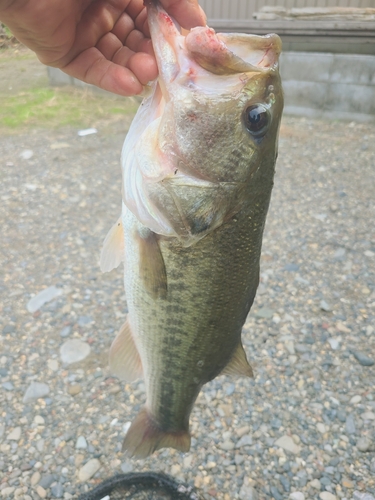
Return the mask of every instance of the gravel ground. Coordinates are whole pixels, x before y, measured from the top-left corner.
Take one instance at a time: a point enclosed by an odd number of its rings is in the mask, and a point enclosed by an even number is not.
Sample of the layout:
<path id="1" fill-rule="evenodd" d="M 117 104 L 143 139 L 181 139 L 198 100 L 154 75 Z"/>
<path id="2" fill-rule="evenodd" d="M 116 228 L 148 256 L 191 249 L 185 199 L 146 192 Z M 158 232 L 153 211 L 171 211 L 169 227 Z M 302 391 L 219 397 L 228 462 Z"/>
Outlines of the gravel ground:
<path id="1" fill-rule="evenodd" d="M 97 263 L 103 238 L 120 213 L 120 179 L 119 156 L 127 124 L 85 137 L 77 137 L 77 130 L 35 131 L 29 134 L 0 137 L 1 166 L 0 385 L 0 498 L 74 498 L 115 473 L 158 469 L 200 489 L 208 500 L 319 499 L 375 500 L 375 298 L 375 125 L 316 121 L 286 117 L 283 123 L 275 187 L 264 240 L 260 289 L 243 333 L 244 344 L 257 376 L 251 381 L 220 377 L 204 387 L 191 416 L 192 451 L 184 455 L 172 450 L 162 450 L 143 462 L 126 459 L 120 450 L 125 430 L 145 399 L 143 382 L 126 385 L 111 377 L 107 365 L 107 349 L 127 313 L 120 269 L 102 276 Z"/>

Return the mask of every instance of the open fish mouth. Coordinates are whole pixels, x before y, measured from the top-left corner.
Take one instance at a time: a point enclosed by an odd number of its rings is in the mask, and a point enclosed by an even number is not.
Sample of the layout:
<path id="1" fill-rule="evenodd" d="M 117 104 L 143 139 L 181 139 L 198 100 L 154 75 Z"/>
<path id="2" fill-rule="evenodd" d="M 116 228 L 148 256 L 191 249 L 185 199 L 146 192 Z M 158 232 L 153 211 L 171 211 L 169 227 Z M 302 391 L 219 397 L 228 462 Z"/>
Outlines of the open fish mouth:
<path id="1" fill-rule="evenodd" d="M 169 100 L 169 95 L 176 84 L 190 88 L 197 88 L 201 91 L 216 92 L 221 88 L 228 92 L 228 87 L 235 89 L 242 86 L 256 73 L 277 70 L 279 57 L 281 50 L 281 40 L 275 33 L 264 36 L 241 34 L 217 34 L 213 29 L 206 26 L 194 28 L 184 36 L 177 22 L 165 12 L 157 0 L 148 0 L 146 4 L 148 9 L 148 16 L 152 40 L 159 70 L 159 83 L 164 99 Z"/>
<path id="2" fill-rule="evenodd" d="M 243 183 L 249 174 L 247 169 L 236 170 L 238 155 L 234 152 L 227 168 L 213 167 L 221 163 L 216 160 L 212 164 L 200 156 L 204 150 L 210 153 L 217 142 L 224 143 L 223 131 L 236 111 L 233 103 L 238 102 L 238 112 L 227 135 L 232 135 L 234 139 L 227 147 L 232 149 L 235 142 L 247 141 L 246 124 L 246 112 L 253 103 L 258 118 L 270 116 L 268 123 L 272 121 L 272 108 L 275 101 L 275 84 L 278 89 L 278 61 L 281 50 L 281 39 L 275 34 L 263 36 L 240 34 L 217 34 L 210 27 L 197 27 L 184 35 L 175 20 L 165 12 L 157 0 L 146 0 L 151 37 L 159 70 L 159 79 L 152 85 L 150 94 L 144 100 L 133 122 L 125 141 L 122 154 L 123 176 L 123 202 L 142 224 L 157 234 L 167 237 L 177 237 L 184 246 L 188 246 L 204 237 L 207 232 L 220 225 L 237 207 L 227 207 L 228 190 L 236 190 L 235 185 Z M 191 219 L 198 216 L 206 222 L 198 224 L 199 234 Z M 219 206 L 215 210 L 209 209 L 208 205 Z M 228 116 L 226 120 L 222 120 L 223 114 Z M 186 201 L 190 207 L 183 206 Z M 256 106 L 260 102 L 262 107 Z"/>

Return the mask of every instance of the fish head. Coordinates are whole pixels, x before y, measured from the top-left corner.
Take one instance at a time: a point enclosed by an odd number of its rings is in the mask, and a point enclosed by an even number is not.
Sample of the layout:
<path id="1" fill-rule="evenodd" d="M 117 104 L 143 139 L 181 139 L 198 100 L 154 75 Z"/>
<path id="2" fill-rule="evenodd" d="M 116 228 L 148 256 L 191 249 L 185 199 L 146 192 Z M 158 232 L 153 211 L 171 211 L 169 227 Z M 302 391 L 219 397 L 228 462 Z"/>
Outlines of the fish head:
<path id="1" fill-rule="evenodd" d="M 217 34 L 210 27 L 198 27 L 183 35 L 176 21 L 165 12 L 156 0 L 147 0 L 148 18 L 154 50 L 159 70 L 159 77 L 153 86 L 150 96 L 146 98 L 135 120 L 133 129 L 129 133 L 128 145 L 124 146 L 123 164 L 128 164 L 128 169 L 124 168 L 125 203 L 143 224 L 162 235 L 178 237 L 192 243 L 223 223 L 238 206 L 238 190 L 253 180 L 258 171 L 264 179 L 266 169 L 271 188 L 277 149 L 277 137 L 283 105 L 283 97 L 278 69 L 278 60 L 281 49 L 281 41 L 277 35 Z M 138 173 L 137 194 L 133 173 L 131 182 L 129 165 L 132 161 Z M 198 210 L 199 225 L 194 222 L 196 206 Z M 133 159 L 129 162 L 125 158 L 125 154 Z"/>

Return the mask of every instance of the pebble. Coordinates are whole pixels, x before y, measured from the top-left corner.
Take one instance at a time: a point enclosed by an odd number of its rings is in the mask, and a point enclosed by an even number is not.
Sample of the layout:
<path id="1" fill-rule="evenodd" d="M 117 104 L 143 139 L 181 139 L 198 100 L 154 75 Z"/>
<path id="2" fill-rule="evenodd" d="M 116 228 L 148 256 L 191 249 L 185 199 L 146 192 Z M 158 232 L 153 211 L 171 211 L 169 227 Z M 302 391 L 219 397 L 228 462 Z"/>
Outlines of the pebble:
<path id="1" fill-rule="evenodd" d="M 254 313 L 257 318 L 268 319 L 272 318 L 274 314 L 274 311 L 271 309 L 264 307 Z"/>
<path id="2" fill-rule="evenodd" d="M 362 366 L 366 366 L 369 367 L 374 365 L 375 364 L 375 360 L 372 358 L 359 351 L 354 350 L 350 350 L 353 355 Z"/>
<path id="3" fill-rule="evenodd" d="M 321 491 L 321 484 L 319 480 L 319 479 L 316 478 L 311 481 L 310 481 L 309 485 L 313 488 L 319 491 L 320 489 Z"/>
<path id="4" fill-rule="evenodd" d="M 10 392 L 14 390 L 14 386 L 11 381 L 10 383 L 8 380 L 8 382 L 4 382 L 2 385 L 2 387 L 6 390 Z"/>
<path id="5" fill-rule="evenodd" d="M 299 270 L 299 265 L 294 263 L 289 263 L 284 266 L 284 270 L 290 272 L 295 272 Z"/>
<path id="6" fill-rule="evenodd" d="M 272 495 L 275 500 L 283 500 L 283 497 L 275 486 L 271 486 L 270 489 Z"/>
<path id="7" fill-rule="evenodd" d="M 322 423 L 318 423 L 317 426 L 318 431 L 323 434 L 327 431 L 326 426 Z"/>
<path id="8" fill-rule="evenodd" d="M 26 403 L 30 402 L 36 399 L 42 398 L 48 395 L 50 391 L 49 387 L 47 384 L 39 382 L 31 382 L 25 393 L 23 398 L 23 402 Z"/>
<path id="9" fill-rule="evenodd" d="M 332 350 L 336 350 L 338 349 L 340 344 L 338 340 L 335 338 L 329 338 L 328 341 Z"/>
<path id="10" fill-rule="evenodd" d="M 282 475 L 279 479 L 283 487 L 285 492 L 289 492 L 290 490 L 290 482 L 288 478 L 286 476 Z"/>
<path id="11" fill-rule="evenodd" d="M 350 434 L 355 434 L 356 432 L 356 428 L 354 420 L 354 416 L 351 414 L 349 414 L 346 419 L 346 429 L 349 435 Z"/>
<path id="12" fill-rule="evenodd" d="M 21 437 L 21 427 L 16 427 L 8 434 L 7 439 L 8 440 L 10 440 L 19 441 Z"/>
<path id="13" fill-rule="evenodd" d="M 39 484 L 36 488 L 36 491 L 39 496 L 39 497 L 43 499 L 47 497 L 47 493 L 45 489 L 41 486 Z"/>
<path id="14" fill-rule="evenodd" d="M 278 429 L 282 426 L 282 422 L 281 419 L 275 418 L 270 421 L 271 428 L 272 427 L 274 429 Z"/>
<path id="15" fill-rule="evenodd" d="M 30 313 L 34 313 L 40 309 L 43 305 L 62 295 L 63 294 L 63 290 L 54 286 L 51 286 L 46 289 L 40 292 L 29 300 L 27 304 L 27 309 Z"/>
<path id="16" fill-rule="evenodd" d="M 322 500 L 337 500 L 337 496 L 327 491 L 324 491 L 319 494 L 319 498 Z"/>
<path id="17" fill-rule="evenodd" d="M 242 464 L 244 462 L 245 458 L 243 455 L 236 454 L 234 459 L 235 463 L 237 466 Z"/>
<path id="18" fill-rule="evenodd" d="M 47 364 L 48 368 L 52 371 L 57 371 L 59 367 L 58 361 L 54 359 L 49 359 L 47 362 Z"/>
<path id="19" fill-rule="evenodd" d="M 258 495 L 256 491 L 253 486 L 253 481 L 247 477 L 245 476 L 243 483 L 240 490 L 239 495 L 240 500 L 258 500 Z"/>
<path id="20" fill-rule="evenodd" d="M 353 494 L 353 500 L 375 500 L 375 497 L 372 495 L 368 493 L 364 492 L 354 491 Z"/>
<path id="21" fill-rule="evenodd" d="M 299 454 L 301 450 L 301 447 L 296 444 L 293 439 L 293 438 L 287 435 L 285 435 L 276 440 L 275 445 L 280 447 L 281 448 L 294 454 Z"/>
<path id="22" fill-rule="evenodd" d="M 55 480 L 54 476 L 51 474 L 47 474 L 42 476 L 39 482 L 39 485 L 43 487 L 43 488 L 47 490 Z"/>
<path id="23" fill-rule="evenodd" d="M 359 451 L 364 452 L 370 451 L 370 450 L 372 447 L 372 441 L 367 437 L 361 437 L 357 442 L 356 446 Z"/>
<path id="24" fill-rule="evenodd" d="M 33 151 L 29 149 L 24 149 L 19 155 L 19 157 L 25 160 L 29 160 L 30 159 L 34 156 L 34 152 Z M 31 185 L 32 184 L 28 185 L 31 186 Z"/>
<path id="25" fill-rule="evenodd" d="M 345 423 L 346 421 L 346 414 L 344 410 L 339 409 L 337 413 L 337 418 L 341 421 L 339 422 Z"/>
<path id="26" fill-rule="evenodd" d="M 133 465 L 129 462 L 123 462 L 120 467 L 122 472 L 125 473 L 129 473 L 133 471 Z"/>
<path id="27" fill-rule="evenodd" d="M 64 491 L 63 486 L 59 481 L 57 484 L 51 487 L 51 495 L 55 498 L 63 498 Z"/>
<path id="28" fill-rule="evenodd" d="M 15 331 L 15 327 L 12 325 L 6 325 L 3 329 L 2 331 L 3 335 L 8 335 L 6 334 L 13 333 Z"/>
<path id="29" fill-rule="evenodd" d="M 41 475 L 39 471 L 35 471 L 31 477 L 30 481 L 32 486 L 34 486 L 38 484 L 41 478 Z"/>
<path id="30" fill-rule="evenodd" d="M 84 482 L 86 481 L 96 474 L 96 472 L 100 469 L 101 465 L 100 461 L 97 459 L 90 459 L 79 471 L 78 475 L 79 481 Z"/>
<path id="31" fill-rule="evenodd" d="M 39 438 L 41 439 L 38 439 L 36 443 L 36 447 L 39 452 L 43 452 L 44 448 L 45 440 L 43 438 Z"/>
<path id="32" fill-rule="evenodd" d="M 67 337 L 71 334 L 72 328 L 69 326 L 64 327 L 60 332 L 60 336 L 63 338 L 65 338 Z"/>
<path id="33" fill-rule="evenodd" d="M 326 312 L 328 312 L 332 311 L 332 309 L 330 305 L 324 300 L 321 300 L 320 305 L 320 309 Z"/>
<path id="34" fill-rule="evenodd" d="M 362 398 L 360 395 L 356 395 L 352 397 L 350 401 L 350 404 L 355 405 L 361 402 Z"/>
<path id="35" fill-rule="evenodd" d="M 71 384 L 73 385 L 69 385 L 67 391 L 68 389 L 68 393 L 72 396 L 75 396 L 82 392 L 82 386 L 79 384 Z"/>
<path id="36" fill-rule="evenodd" d="M 354 487 L 354 483 L 351 481 L 345 478 L 342 481 L 342 486 L 345 488 L 349 489 L 353 489 Z"/>
<path id="37" fill-rule="evenodd" d="M 331 483 L 331 479 L 329 477 L 325 476 L 321 477 L 320 481 L 321 485 L 325 486 L 329 486 Z"/>
<path id="38" fill-rule="evenodd" d="M 120 385 L 115 384 L 113 385 L 109 388 L 109 389 L 108 393 L 111 394 L 116 394 L 120 392 L 122 390 Z"/>
<path id="39" fill-rule="evenodd" d="M 60 356 L 63 363 L 70 364 L 75 363 L 81 361 L 87 357 L 90 353 L 91 349 L 90 345 L 85 342 L 78 339 L 73 339 L 65 342 L 60 348 Z"/>
<path id="40" fill-rule="evenodd" d="M 338 261 L 344 260 L 345 254 L 346 256 L 346 252 L 345 248 L 339 248 L 335 251 L 334 255 L 334 259 Z"/>
<path id="41" fill-rule="evenodd" d="M 226 451 L 230 451 L 234 449 L 235 447 L 234 443 L 231 441 L 227 440 L 222 443 L 219 444 L 219 446 L 222 450 Z"/>
<path id="42" fill-rule="evenodd" d="M 15 487 L 5 487 L 5 488 L 1 490 L 1 493 L 4 498 L 9 497 L 12 495 L 15 490 Z"/>
<path id="43" fill-rule="evenodd" d="M 87 442 L 84 436 L 79 436 L 77 439 L 75 447 L 77 449 L 86 449 L 88 446 Z"/>
<path id="44" fill-rule="evenodd" d="M 77 322 L 79 326 L 84 326 L 93 322 L 93 318 L 90 316 L 80 316 Z"/>
<path id="45" fill-rule="evenodd" d="M 45 419 L 40 415 L 36 415 L 33 420 L 33 422 L 37 425 L 44 425 L 45 423 Z"/>
<path id="46" fill-rule="evenodd" d="M 289 498 L 291 499 L 289 500 L 305 500 L 305 496 L 302 492 L 298 492 L 298 491 L 290 494 Z"/>
<path id="47" fill-rule="evenodd" d="M 244 446 L 249 446 L 253 444 L 253 440 L 251 436 L 252 435 L 247 434 L 247 435 L 242 436 L 238 441 L 235 446 L 236 448 L 240 448 Z"/>
<path id="48" fill-rule="evenodd" d="M 288 340 L 286 341 L 285 342 L 285 346 L 290 355 L 294 355 L 295 353 L 295 346 L 293 341 L 292 340 Z"/>

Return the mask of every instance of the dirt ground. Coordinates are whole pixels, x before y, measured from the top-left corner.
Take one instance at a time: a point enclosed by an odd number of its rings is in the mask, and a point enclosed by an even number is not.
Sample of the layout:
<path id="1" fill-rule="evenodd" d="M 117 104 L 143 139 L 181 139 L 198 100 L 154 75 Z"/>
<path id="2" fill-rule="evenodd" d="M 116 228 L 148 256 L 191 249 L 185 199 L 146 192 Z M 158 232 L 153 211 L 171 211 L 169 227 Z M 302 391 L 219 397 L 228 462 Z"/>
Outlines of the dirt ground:
<path id="1" fill-rule="evenodd" d="M 244 346 L 255 372 L 254 381 L 219 377 L 204 387 L 191 416 L 192 448 L 188 454 L 163 449 L 144 461 L 127 459 L 120 450 L 125 432 L 145 399 L 143 381 L 125 385 L 108 372 L 107 351 L 127 313 L 121 268 L 101 275 L 98 258 L 104 236 L 119 216 L 121 203 L 120 151 L 131 118 L 108 117 L 97 125 L 99 133 L 79 138 L 76 125 L 50 129 L 42 124 L 0 135 L 0 491 L 4 499 L 74 498 L 117 472 L 159 470 L 200 489 L 207 500 L 286 500 L 290 498 L 344 500 L 375 500 L 375 197 L 375 125 L 284 117 L 274 190 L 264 238 L 260 288 L 243 332 Z M 0 95 L 10 95 L 47 82 L 46 71 L 27 50 L 20 58 L 11 53 L 0 53 Z M 62 347 L 71 339 L 91 348 L 89 356 L 71 365 L 62 358 Z M 60 294 L 33 313 L 26 309 L 30 299 L 52 285 Z M 38 398 L 25 397 L 35 384 L 44 391 Z"/>
<path id="2" fill-rule="evenodd" d="M 0 83 L 0 92 L 2 96 L 15 96 L 19 91 L 27 90 L 31 87 L 38 86 L 48 86 L 49 84 L 46 67 L 40 63 L 35 54 L 24 46 L 20 45 L 21 46 L 0 50 L 0 72 L 1 76 Z"/>

